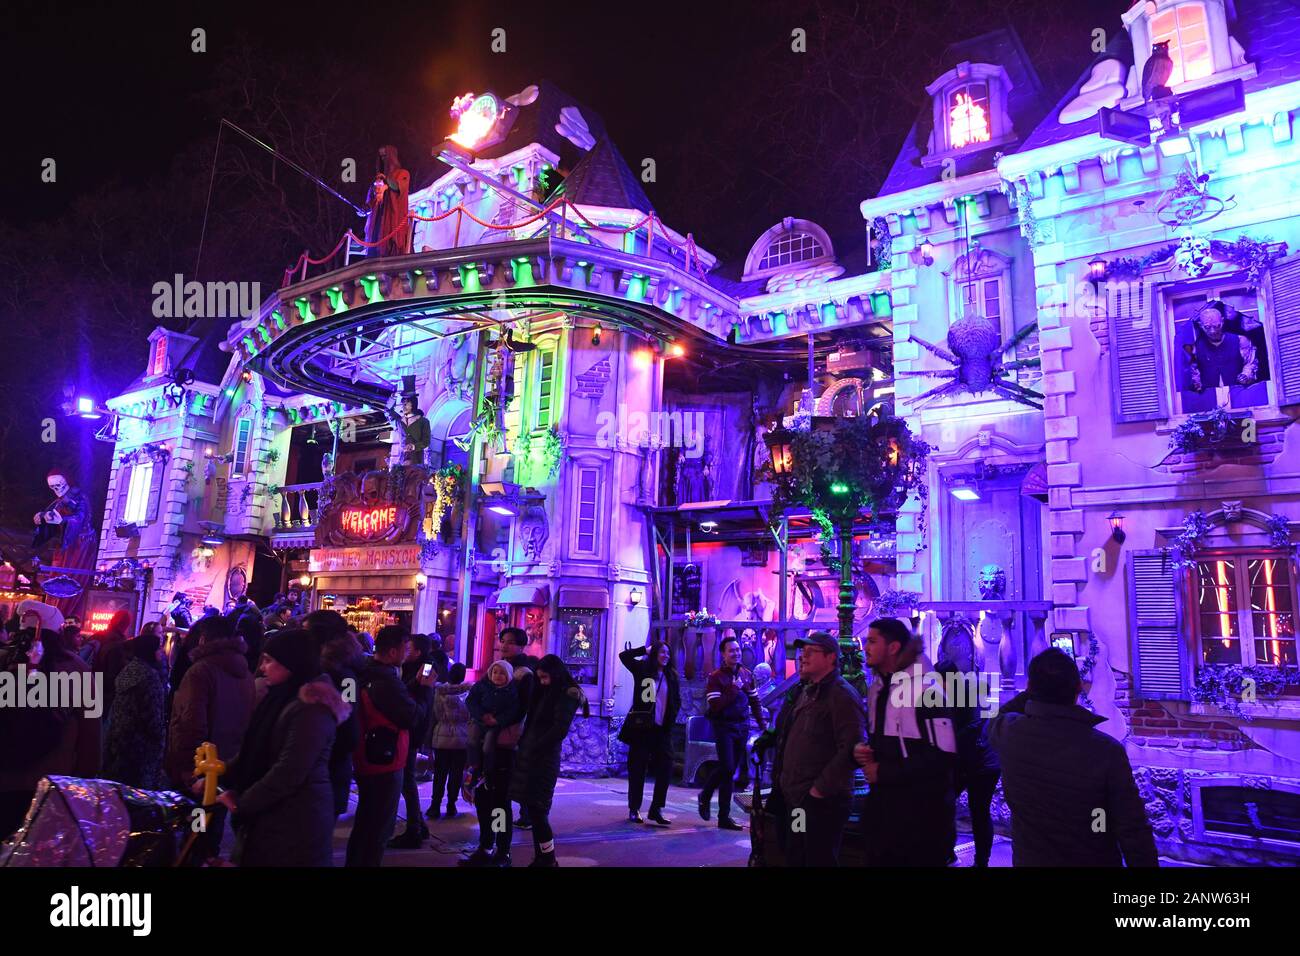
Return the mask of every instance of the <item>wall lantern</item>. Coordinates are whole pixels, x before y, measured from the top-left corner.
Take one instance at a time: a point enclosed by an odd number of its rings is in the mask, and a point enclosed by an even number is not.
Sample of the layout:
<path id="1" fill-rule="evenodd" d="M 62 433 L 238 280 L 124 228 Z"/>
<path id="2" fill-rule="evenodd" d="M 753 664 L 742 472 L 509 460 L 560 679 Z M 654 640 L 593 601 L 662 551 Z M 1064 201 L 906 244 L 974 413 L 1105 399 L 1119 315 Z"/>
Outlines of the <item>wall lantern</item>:
<path id="1" fill-rule="evenodd" d="M 591 344 L 594 346 L 599 346 L 600 344 L 603 331 L 602 325 L 598 322 L 593 328 Z"/>
<path id="2" fill-rule="evenodd" d="M 427 574 L 420 572 L 415 574 L 414 578 L 417 589 L 422 591 L 426 587 L 428 580 Z"/>
<path id="3" fill-rule="evenodd" d="M 981 497 L 977 486 L 966 480 L 959 480 L 953 484 L 950 490 L 951 495 L 958 500 L 966 502 L 971 501 L 978 501 Z"/>
<path id="4" fill-rule="evenodd" d="M 794 434 L 782 425 L 778 425 L 764 435 L 764 441 L 769 450 L 774 472 L 779 475 L 791 473 L 793 466 L 793 455 L 791 442 Z"/>
<path id="5" fill-rule="evenodd" d="M 1124 516 L 1118 512 L 1113 512 L 1107 517 L 1112 529 L 1111 536 L 1118 544 L 1123 544 L 1126 539 L 1126 533 L 1123 528 Z"/>
<path id="6" fill-rule="evenodd" d="M 1088 278 L 1094 292 L 1094 299 L 1097 295 L 1100 287 L 1106 276 L 1108 264 L 1104 259 L 1099 256 L 1089 261 L 1088 266 Z"/>
<path id="7" fill-rule="evenodd" d="M 934 246 L 930 241 L 924 240 L 912 254 L 912 263 L 927 266 L 933 265 L 934 261 Z"/>
<path id="8" fill-rule="evenodd" d="M 640 605 L 643 599 L 643 593 L 638 587 L 633 587 L 628 594 L 628 599 L 630 607 L 634 608 Z"/>
<path id="9" fill-rule="evenodd" d="M 311 587 L 312 579 L 309 573 L 303 573 L 298 579 L 298 583 L 302 589 L 307 589 Z"/>

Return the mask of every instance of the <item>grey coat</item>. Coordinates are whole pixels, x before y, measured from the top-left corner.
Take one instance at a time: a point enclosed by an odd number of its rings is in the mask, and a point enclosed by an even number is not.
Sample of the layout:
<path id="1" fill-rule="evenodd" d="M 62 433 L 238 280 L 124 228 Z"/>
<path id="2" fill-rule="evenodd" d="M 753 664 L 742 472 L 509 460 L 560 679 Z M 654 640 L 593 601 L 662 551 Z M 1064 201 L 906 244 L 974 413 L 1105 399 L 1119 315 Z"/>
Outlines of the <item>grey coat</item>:
<path id="1" fill-rule="evenodd" d="M 272 731 L 275 760 L 266 774 L 237 795 L 239 827 L 234 859 L 242 867 L 323 867 L 332 865 L 332 842 L 335 819 L 328 764 L 337 726 L 346 720 L 352 707 L 344 701 L 328 676 L 323 675 L 301 687 L 296 700 L 285 706 Z"/>
<path id="2" fill-rule="evenodd" d="M 434 718 L 433 745 L 434 749 L 464 749 L 467 744 L 469 724 L 469 714 L 466 704 L 466 697 L 472 685 L 468 683 L 453 685 L 446 683 L 439 683 L 434 686 Z"/>

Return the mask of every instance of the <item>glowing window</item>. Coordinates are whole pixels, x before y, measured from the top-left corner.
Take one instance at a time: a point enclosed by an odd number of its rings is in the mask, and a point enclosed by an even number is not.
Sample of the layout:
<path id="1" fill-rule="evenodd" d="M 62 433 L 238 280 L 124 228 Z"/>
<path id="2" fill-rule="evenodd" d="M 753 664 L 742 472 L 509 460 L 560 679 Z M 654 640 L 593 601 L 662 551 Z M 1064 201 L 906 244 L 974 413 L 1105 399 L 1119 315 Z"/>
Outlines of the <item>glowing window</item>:
<path id="1" fill-rule="evenodd" d="M 1196 603 L 1202 663 L 1213 664 L 1295 666 L 1297 662 L 1293 587 L 1289 556 L 1278 554 L 1234 554 L 1199 560 L 1196 565 Z"/>
<path id="2" fill-rule="evenodd" d="M 949 145 L 951 149 L 960 149 L 974 143 L 989 142 L 992 137 L 989 116 L 989 89 L 987 83 L 972 83 L 949 91 L 947 102 L 947 114 L 949 122 Z"/>
<path id="3" fill-rule="evenodd" d="M 577 496 L 576 551 L 595 555 L 598 523 L 599 475 L 598 468 L 583 468 L 579 470 Z"/>
<path id="4" fill-rule="evenodd" d="M 237 422 L 235 447 L 232 467 L 232 471 L 235 476 L 241 476 L 247 473 L 249 462 L 249 455 L 251 443 L 252 419 L 244 418 Z"/>
<path id="5" fill-rule="evenodd" d="M 821 243 L 813 235 L 802 232 L 789 232 L 772 241 L 765 251 L 758 265 L 759 270 L 794 264 L 818 258 L 826 254 Z"/>
<path id="6" fill-rule="evenodd" d="M 131 468 L 126 503 L 120 519 L 120 524 L 143 524 L 147 521 L 149 497 L 152 487 L 154 461 L 145 459 L 135 463 Z"/>
<path id="7" fill-rule="evenodd" d="M 1183 4 L 1165 10 L 1150 19 L 1150 29 L 1153 45 L 1167 41 L 1174 68 L 1169 82 L 1171 86 L 1212 75 L 1214 68 L 1206 13 L 1203 3 L 1196 2 Z"/>
<path id="8" fill-rule="evenodd" d="M 543 349 L 538 351 L 537 365 L 538 369 L 537 377 L 536 428 L 542 429 L 550 427 L 552 421 L 554 397 L 555 360 L 556 354 L 553 349 Z"/>
<path id="9" fill-rule="evenodd" d="M 159 375 L 164 374 L 166 370 L 167 340 L 165 336 L 160 336 L 155 343 L 152 359 L 149 372 L 150 375 Z"/>

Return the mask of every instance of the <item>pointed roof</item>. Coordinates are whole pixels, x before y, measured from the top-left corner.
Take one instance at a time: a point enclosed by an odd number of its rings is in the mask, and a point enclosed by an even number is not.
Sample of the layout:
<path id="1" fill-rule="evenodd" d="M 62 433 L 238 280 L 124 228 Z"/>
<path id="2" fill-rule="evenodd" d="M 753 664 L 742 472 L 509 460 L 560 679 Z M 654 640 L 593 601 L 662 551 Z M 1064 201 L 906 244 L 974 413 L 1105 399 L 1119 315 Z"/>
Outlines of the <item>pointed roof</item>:
<path id="1" fill-rule="evenodd" d="M 654 210 L 639 181 L 624 159 L 608 138 L 600 139 L 575 167 L 561 187 L 569 200 L 575 204 L 639 210 L 651 214 Z"/>

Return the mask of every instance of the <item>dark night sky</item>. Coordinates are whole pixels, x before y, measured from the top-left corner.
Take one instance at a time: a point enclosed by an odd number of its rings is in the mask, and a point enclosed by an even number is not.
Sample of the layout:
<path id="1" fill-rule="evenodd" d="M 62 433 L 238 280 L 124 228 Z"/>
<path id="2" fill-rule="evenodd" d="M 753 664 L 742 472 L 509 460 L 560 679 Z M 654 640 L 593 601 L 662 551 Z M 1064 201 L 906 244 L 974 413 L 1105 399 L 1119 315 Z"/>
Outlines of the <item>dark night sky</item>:
<path id="1" fill-rule="evenodd" d="M 506 96 L 546 77 L 601 114 L 614 142 L 636 170 L 645 156 L 656 159 L 659 178 L 646 189 L 664 221 L 734 262 L 763 230 L 787 214 L 821 221 L 839 245 L 863 242 L 857 203 L 875 193 L 938 72 L 932 67 L 948 44 L 1011 23 L 1021 35 L 1052 102 L 1091 58 L 1091 30 L 1117 30 L 1127 0 L 698 0 L 668 3 L 409 2 L 356 4 L 245 2 L 76 4 L 6 0 L 0 12 L 5 135 L 0 152 L 0 323 L 13 341 L 0 360 L 0 523 L 17 525 L 48 497 L 40 477 L 48 466 L 72 462 L 91 496 L 103 494 L 109 446 L 91 441 L 85 422 L 56 446 L 40 444 L 40 422 L 56 412 L 64 385 L 106 396 L 123 388 L 143 367 L 152 283 L 194 264 L 217 124 L 242 87 L 220 80 L 241 51 L 253 49 L 255 63 L 285 70 L 298 87 L 284 102 L 340 103 L 324 146 L 298 159 L 337 183 L 340 157 L 357 156 L 363 169 L 383 141 L 399 143 L 415 187 L 427 184 L 435 171 L 429 150 L 449 132 L 448 105 L 459 93 L 489 89 Z M 273 173 L 295 182 L 283 203 L 320 228 L 316 237 L 293 236 L 260 214 L 255 183 L 241 192 L 239 165 L 224 144 L 202 263 L 223 277 L 272 281 L 306 244 L 319 254 L 342 230 L 317 214 L 319 194 L 280 166 Z M 246 105 L 265 116 L 269 83 L 261 72 Z M 791 54 L 790 31 L 808 30 L 808 53 Z M 270 127 L 285 131 L 300 118 L 291 105 Z M 194 27 L 206 29 L 207 53 L 190 52 Z M 41 183 L 41 162 L 56 159 L 57 183 Z M 506 29 L 507 52 L 490 51 L 491 31 Z M 365 196 L 363 184 L 340 188 L 358 202 Z"/>

